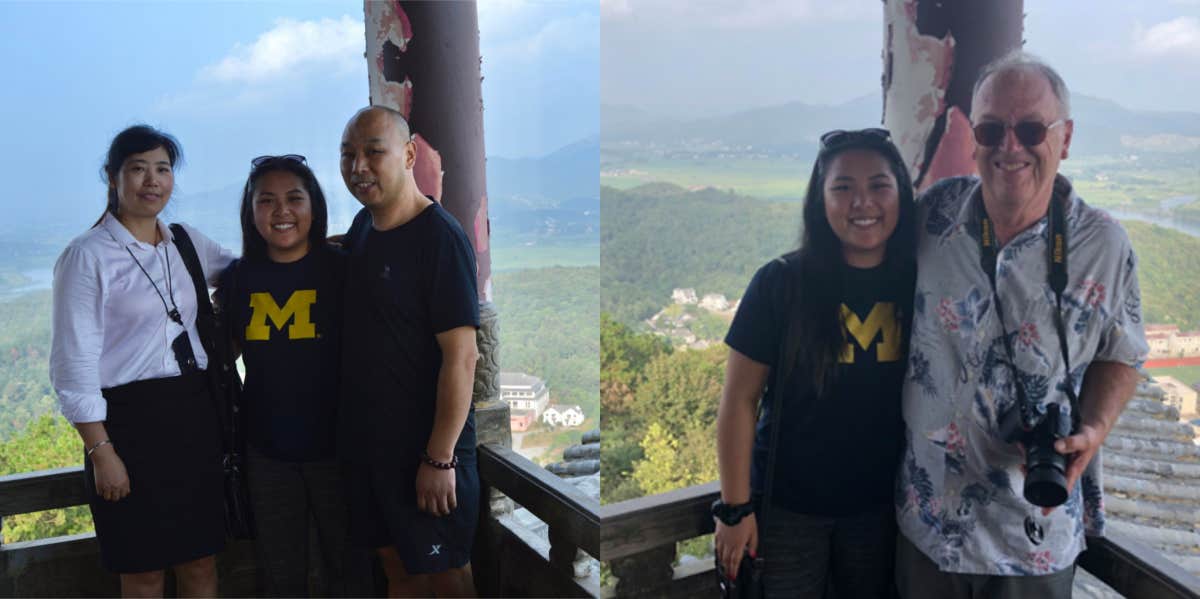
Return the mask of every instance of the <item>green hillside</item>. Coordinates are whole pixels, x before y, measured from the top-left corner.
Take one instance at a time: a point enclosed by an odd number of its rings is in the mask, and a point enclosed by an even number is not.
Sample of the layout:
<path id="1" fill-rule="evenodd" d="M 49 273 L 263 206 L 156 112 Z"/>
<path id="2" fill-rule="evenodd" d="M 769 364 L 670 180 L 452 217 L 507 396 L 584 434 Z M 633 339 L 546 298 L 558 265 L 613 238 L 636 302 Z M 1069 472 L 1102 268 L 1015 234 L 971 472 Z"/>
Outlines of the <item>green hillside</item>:
<path id="1" fill-rule="evenodd" d="M 765 201 L 713 189 L 690 192 L 675 186 L 660 183 L 624 191 L 602 188 L 601 276 L 604 282 L 601 294 L 601 309 L 623 323 L 635 325 L 669 303 L 673 287 L 694 287 L 698 293 L 722 293 L 731 299 L 740 297 L 755 270 L 771 258 L 787 251 L 797 244 L 800 219 L 800 204 Z M 1178 324 L 1185 329 L 1200 329 L 1200 238 L 1138 221 L 1124 221 L 1140 261 L 1139 273 L 1145 322 Z"/>
<path id="2" fill-rule="evenodd" d="M 22 430 L 40 415 L 54 410 L 55 402 L 49 379 L 48 366 L 50 343 L 50 292 L 46 290 L 0 301 L 0 442 L 17 431 Z"/>
<path id="3" fill-rule="evenodd" d="M 601 193 L 601 310 L 612 314 L 617 320 L 631 324 L 646 319 L 669 302 L 673 287 L 693 287 L 699 293 L 722 293 L 729 297 L 740 297 L 755 270 L 771 258 L 787 251 L 798 243 L 801 217 L 797 203 L 780 203 L 758 200 L 711 188 L 690 192 L 670 184 L 653 184 L 624 191 L 603 187 Z"/>
<path id="4" fill-rule="evenodd" d="M 1177 231 L 1143 222 L 1128 220 L 1122 223 L 1128 232 L 1139 259 L 1138 275 L 1143 301 L 1144 322 L 1177 324 L 1184 330 L 1200 329 L 1200 239 Z"/>
<path id="5" fill-rule="evenodd" d="M 554 267 L 496 273 L 493 280 L 501 337 L 500 359 L 502 370 L 524 372 L 541 377 L 547 382 L 555 402 L 580 404 L 588 418 L 599 418 L 599 309 L 598 305 L 599 273 L 598 267 Z"/>

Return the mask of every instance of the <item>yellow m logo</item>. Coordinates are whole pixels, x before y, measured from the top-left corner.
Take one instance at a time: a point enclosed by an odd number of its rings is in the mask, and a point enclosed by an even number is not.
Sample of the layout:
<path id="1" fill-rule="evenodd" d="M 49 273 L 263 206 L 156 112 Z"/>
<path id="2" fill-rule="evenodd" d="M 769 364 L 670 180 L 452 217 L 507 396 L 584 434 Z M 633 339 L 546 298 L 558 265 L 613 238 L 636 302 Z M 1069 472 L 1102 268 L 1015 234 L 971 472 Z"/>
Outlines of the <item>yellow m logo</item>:
<path id="1" fill-rule="evenodd" d="M 847 331 L 855 343 L 864 350 L 869 350 L 872 341 L 882 332 L 882 338 L 876 345 L 877 361 L 882 363 L 900 360 L 901 340 L 901 331 L 895 316 L 894 304 L 890 302 L 879 302 L 874 305 L 865 322 L 860 320 L 858 316 L 844 304 L 840 307 Z M 853 363 L 855 352 L 852 344 L 847 342 L 839 359 L 839 363 Z"/>
<path id="2" fill-rule="evenodd" d="M 279 307 L 268 292 L 250 293 L 250 305 L 252 312 L 249 324 L 246 328 L 245 337 L 247 341 L 265 341 L 270 339 L 270 328 L 265 322 L 269 318 L 276 329 L 282 330 L 287 321 L 292 320 L 292 324 L 288 328 L 288 339 L 308 339 L 316 337 L 315 327 L 311 320 L 311 307 L 316 301 L 316 290 L 298 290 L 293 292 L 283 307 Z"/>

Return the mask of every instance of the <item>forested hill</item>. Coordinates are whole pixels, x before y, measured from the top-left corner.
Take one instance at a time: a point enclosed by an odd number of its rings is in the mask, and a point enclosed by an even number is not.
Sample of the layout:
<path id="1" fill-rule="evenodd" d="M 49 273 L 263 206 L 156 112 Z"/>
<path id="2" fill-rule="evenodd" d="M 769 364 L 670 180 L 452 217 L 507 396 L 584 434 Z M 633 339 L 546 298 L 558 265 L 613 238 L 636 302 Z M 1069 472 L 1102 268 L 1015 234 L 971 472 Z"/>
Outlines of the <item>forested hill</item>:
<path id="1" fill-rule="evenodd" d="M 690 192 L 674 185 L 658 183 L 646 185 L 625 191 L 601 187 L 601 310 L 630 325 L 649 317 L 670 301 L 671 289 L 678 287 L 694 287 L 698 293 L 722 293 L 730 297 L 740 297 L 756 269 L 770 259 L 794 248 L 798 244 L 801 219 L 799 204 L 762 201 L 711 188 Z"/>
<path id="2" fill-rule="evenodd" d="M 1200 239 L 1174 230 L 1139 221 L 1126 220 L 1121 222 L 1128 232 L 1139 260 L 1138 274 L 1143 302 L 1143 321 L 1149 323 L 1177 324 L 1184 330 L 1200 329 Z"/>
<path id="3" fill-rule="evenodd" d="M 601 194 L 601 275 L 605 283 L 601 289 L 601 309 L 627 325 L 635 325 L 669 303 L 673 287 L 694 287 L 698 293 L 722 293 L 731 299 L 740 297 L 756 269 L 768 260 L 794 248 L 798 242 L 801 219 L 801 204 L 765 201 L 710 188 L 692 192 L 670 184 L 651 184 L 624 191 L 603 187 Z M 1143 222 L 1126 220 L 1124 224 L 1140 260 L 1139 276 L 1142 292 L 1145 322 L 1178 324 L 1183 329 L 1200 329 L 1200 238 Z"/>

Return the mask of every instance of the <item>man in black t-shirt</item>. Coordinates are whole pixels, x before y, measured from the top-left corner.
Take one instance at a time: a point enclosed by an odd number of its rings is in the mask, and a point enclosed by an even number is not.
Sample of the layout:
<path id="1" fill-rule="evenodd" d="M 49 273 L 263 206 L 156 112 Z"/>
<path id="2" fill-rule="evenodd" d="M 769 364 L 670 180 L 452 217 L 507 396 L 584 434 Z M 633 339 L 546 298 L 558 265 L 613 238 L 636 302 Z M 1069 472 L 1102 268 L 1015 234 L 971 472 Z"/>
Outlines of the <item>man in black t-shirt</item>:
<path id="1" fill-rule="evenodd" d="M 377 549 L 388 578 L 389 596 L 474 596 L 469 559 L 479 507 L 479 483 L 476 469 L 474 422 L 471 400 L 477 351 L 475 339 L 479 322 L 474 250 L 458 222 L 437 203 L 421 194 L 412 175 L 417 151 L 406 122 L 398 112 L 380 106 L 360 110 L 347 125 L 341 142 L 341 171 L 347 187 L 365 207 L 344 239 L 350 254 L 346 289 L 343 364 L 343 399 L 340 414 L 339 448 L 346 465 L 352 528 L 359 539 Z"/>

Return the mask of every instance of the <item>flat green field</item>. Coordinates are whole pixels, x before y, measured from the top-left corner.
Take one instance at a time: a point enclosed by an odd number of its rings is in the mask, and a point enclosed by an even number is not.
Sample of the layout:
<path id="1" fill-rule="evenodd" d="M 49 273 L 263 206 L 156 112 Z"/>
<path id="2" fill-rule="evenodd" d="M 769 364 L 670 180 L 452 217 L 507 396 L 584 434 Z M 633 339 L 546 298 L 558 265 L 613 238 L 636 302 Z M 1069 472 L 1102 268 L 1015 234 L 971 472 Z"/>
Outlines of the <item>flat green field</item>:
<path id="1" fill-rule="evenodd" d="M 658 182 L 672 183 L 688 189 L 711 187 L 722 189 L 732 189 L 740 194 L 767 199 L 801 199 L 811 167 L 810 163 L 779 158 L 765 158 L 761 159 L 741 158 L 722 159 L 716 158 L 702 158 L 695 160 L 658 160 L 603 167 L 601 174 L 601 184 L 623 190 L 647 183 Z"/>
<path id="2" fill-rule="evenodd" d="M 491 263 L 494 272 L 500 272 L 556 266 L 571 267 L 599 265 L 600 248 L 598 240 L 593 243 L 557 243 L 524 245 L 520 244 L 491 244 Z"/>
<path id="3" fill-rule="evenodd" d="M 1200 366 L 1179 366 L 1180 367 L 1146 369 L 1153 376 L 1171 376 L 1190 386 L 1200 383 Z"/>
<path id="4" fill-rule="evenodd" d="M 623 190 L 653 182 L 669 182 L 691 190 L 707 187 L 733 190 L 740 194 L 763 199 L 802 199 L 811 163 L 776 156 L 759 158 L 730 158 L 700 157 L 693 159 L 618 160 L 602 168 L 601 184 Z M 1091 204 L 1103 207 L 1133 210 L 1167 216 L 1169 212 L 1159 207 L 1162 200 L 1183 196 L 1200 197 L 1200 173 L 1196 169 L 1157 165 L 1146 166 L 1118 158 L 1087 157 L 1070 159 L 1062 164 L 1063 173 L 1071 178 L 1081 196 Z M 1200 202 L 1173 210 L 1171 216 L 1200 219 Z"/>

